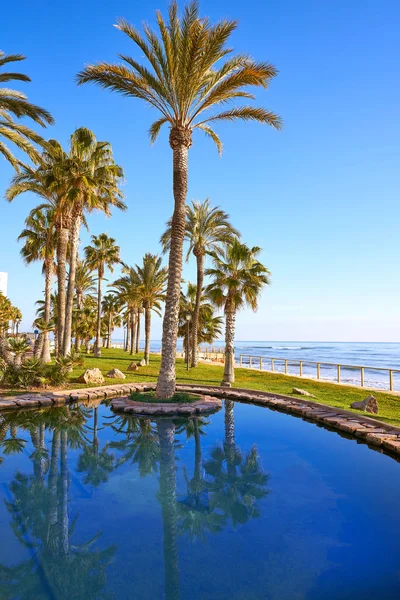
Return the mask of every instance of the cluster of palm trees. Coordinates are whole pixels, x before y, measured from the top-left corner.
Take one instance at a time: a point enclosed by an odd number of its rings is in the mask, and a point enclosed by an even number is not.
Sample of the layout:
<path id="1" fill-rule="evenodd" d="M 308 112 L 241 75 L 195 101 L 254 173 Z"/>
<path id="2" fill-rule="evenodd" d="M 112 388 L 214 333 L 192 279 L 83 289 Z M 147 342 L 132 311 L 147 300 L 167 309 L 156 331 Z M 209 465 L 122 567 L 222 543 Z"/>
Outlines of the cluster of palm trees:
<path id="1" fill-rule="evenodd" d="M 246 55 L 233 55 L 227 43 L 238 24 L 226 19 L 214 25 L 208 19 L 200 17 L 198 2 L 186 4 L 181 15 L 174 0 L 169 8 L 167 21 L 157 10 L 157 32 L 145 25 L 142 34 L 126 20 L 118 20 L 117 28 L 129 38 L 145 60 L 145 65 L 128 55 L 120 55 L 122 62 L 115 64 L 103 62 L 88 66 L 76 76 L 79 85 L 91 82 L 129 98 L 138 98 L 157 111 L 158 117 L 149 128 L 150 138 L 154 143 L 164 123 L 170 127 L 169 141 L 173 156 L 173 183 L 174 209 L 165 243 L 169 250 L 169 256 L 163 324 L 161 364 L 157 388 L 158 397 L 170 398 L 175 390 L 175 362 L 181 300 L 181 288 L 184 239 L 191 222 L 187 222 L 186 200 L 188 185 L 188 158 L 194 131 L 200 130 L 213 140 L 221 153 L 223 144 L 212 126 L 220 121 L 256 121 L 280 129 L 282 121 L 276 114 L 263 108 L 240 104 L 242 100 L 254 99 L 249 87 L 266 88 L 277 73 L 273 65 L 266 62 L 257 62 Z M 79 231 L 86 213 L 98 208 L 109 214 L 111 206 L 125 208 L 120 187 L 123 171 L 114 161 L 110 145 L 96 140 L 94 133 L 81 127 L 71 135 L 71 146 L 66 152 L 57 141 L 45 142 L 29 128 L 15 123 L 15 119 L 25 115 L 44 126 L 52 122 L 52 118 L 46 111 L 29 103 L 24 95 L 3 88 L 0 92 L 0 151 L 18 171 L 7 194 L 9 201 L 26 190 L 34 191 L 44 199 L 39 214 L 31 216 L 52 223 L 53 233 L 41 252 L 47 281 L 44 317 L 44 326 L 49 327 L 50 281 L 56 256 L 57 282 L 58 350 L 65 355 L 71 349 L 73 300 L 75 285 Z M 225 246 L 221 254 L 213 254 L 214 270 L 222 270 L 211 291 L 216 305 L 224 307 L 230 333 L 227 340 L 224 380 L 229 383 L 233 376 L 233 338 L 235 310 L 245 303 L 256 306 L 256 277 L 267 283 L 267 273 L 257 260 L 258 248 L 249 248 L 236 240 L 232 244 Z M 206 250 L 202 245 L 191 248 L 198 261 L 198 281 L 194 314 L 194 333 L 192 341 L 192 362 L 196 362 L 200 310 L 202 261 Z M 35 166 L 26 166 L 14 157 L 3 140 L 14 143 L 29 156 Z M 239 303 L 238 287 L 233 285 L 237 272 L 249 271 L 245 284 L 247 290 Z M 0 73 L 0 81 L 29 80 L 24 74 Z M 24 57 L 0 55 L 0 66 Z M 48 331 L 44 330 L 43 358 L 48 359 Z M 145 322 L 149 327 L 150 308 L 145 309 Z M 69 263 L 68 285 L 66 289 L 66 263 L 68 257 Z M 97 321 L 96 354 L 99 351 Z M 38 153 L 35 144 L 40 144 L 44 151 Z"/>
<path id="2" fill-rule="evenodd" d="M 0 330 L 3 332 L 8 332 L 11 324 L 11 331 L 12 335 L 18 335 L 18 331 L 22 318 L 22 313 L 19 308 L 13 305 L 10 299 L 0 292 Z"/>

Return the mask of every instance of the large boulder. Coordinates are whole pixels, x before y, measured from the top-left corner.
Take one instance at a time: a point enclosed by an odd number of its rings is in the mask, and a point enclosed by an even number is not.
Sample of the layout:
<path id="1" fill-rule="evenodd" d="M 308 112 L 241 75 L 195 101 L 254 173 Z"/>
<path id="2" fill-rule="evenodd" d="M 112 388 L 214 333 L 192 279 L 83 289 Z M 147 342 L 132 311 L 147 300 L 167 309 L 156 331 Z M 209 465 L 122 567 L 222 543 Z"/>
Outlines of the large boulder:
<path id="1" fill-rule="evenodd" d="M 111 370 L 106 374 L 106 377 L 110 378 L 121 379 L 125 379 L 126 377 L 127 376 L 118 369 L 115 368 Z"/>
<path id="2" fill-rule="evenodd" d="M 353 408 L 365 411 L 370 413 L 377 414 L 378 414 L 379 410 L 379 408 L 378 403 L 376 399 L 373 395 L 370 395 L 362 401 L 357 401 L 352 403 L 351 406 Z"/>
<path id="3" fill-rule="evenodd" d="M 136 362 L 132 361 L 134 362 L 131 362 L 127 369 L 127 371 L 134 371 L 138 370 L 138 366 Z"/>
<path id="4" fill-rule="evenodd" d="M 304 396 L 315 398 L 315 396 L 307 391 L 299 388 L 293 388 L 292 391 L 292 393 Z"/>
<path id="5" fill-rule="evenodd" d="M 99 368 L 93 368 L 85 371 L 77 380 L 78 382 L 88 384 L 103 384 L 104 382 L 104 378 Z"/>

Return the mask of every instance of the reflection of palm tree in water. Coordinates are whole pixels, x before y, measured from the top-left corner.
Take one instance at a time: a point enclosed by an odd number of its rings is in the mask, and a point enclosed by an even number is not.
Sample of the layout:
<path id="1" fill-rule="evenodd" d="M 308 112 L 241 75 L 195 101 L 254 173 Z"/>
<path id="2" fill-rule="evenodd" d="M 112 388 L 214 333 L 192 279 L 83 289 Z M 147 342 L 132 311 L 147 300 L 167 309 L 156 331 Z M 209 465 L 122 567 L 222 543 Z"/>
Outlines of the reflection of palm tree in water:
<path id="1" fill-rule="evenodd" d="M 138 466 L 139 474 L 143 477 L 157 472 L 160 452 L 158 437 L 156 430 L 150 419 L 137 418 L 131 415 L 122 415 L 112 420 L 109 424 L 115 433 L 119 434 L 119 439 L 108 444 L 110 448 L 117 450 L 121 452 L 121 456 L 117 463 L 118 466 L 128 462 L 136 463 Z"/>
<path id="2" fill-rule="evenodd" d="M 255 445 L 245 457 L 235 443 L 234 420 L 234 401 L 225 400 L 225 437 L 223 446 L 217 446 L 212 450 L 210 459 L 204 465 L 206 473 L 210 476 L 209 490 L 211 495 L 210 506 L 226 518 L 230 518 L 234 526 L 239 523 L 243 524 L 252 518 L 258 517 L 260 513 L 257 502 L 268 494 L 266 488 L 268 476 L 263 472 Z"/>
<path id="3" fill-rule="evenodd" d="M 51 446 L 51 456 L 44 473 L 34 467 L 34 476 L 17 473 L 9 488 L 11 499 L 5 503 L 12 518 L 12 528 L 21 545 L 30 547 L 31 558 L 11 568 L 0 565 L 0 597 L 23 600 L 50 599 L 64 600 L 97 599 L 111 598 L 103 589 L 106 583 L 106 570 L 115 553 L 115 547 L 110 547 L 104 550 L 93 550 L 93 546 L 100 535 L 99 533 L 85 543 L 75 545 L 71 539 L 76 519 L 70 524 L 68 509 L 69 478 L 68 457 L 68 425 L 65 421 L 63 412 L 58 413 L 60 420 L 58 426 L 54 424 L 57 413 L 53 411 L 48 414 L 53 431 Z M 71 418 L 80 417 L 71 411 Z M 48 470 L 47 486 L 45 479 Z M 42 416 L 44 423 L 47 415 Z M 30 457 L 35 460 L 34 453 Z"/>
<path id="4" fill-rule="evenodd" d="M 84 444 L 84 449 L 78 460 L 77 472 L 86 472 L 86 478 L 83 480 L 85 484 L 91 484 L 96 488 L 102 483 L 106 482 L 110 473 L 115 469 L 115 458 L 113 454 L 109 453 L 106 445 L 99 453 L 98 426 L 98 407 L 93 408 L 93 433 L 92 444 Z"/>
<path id="5" fill-rule="evenodd" d="M 203 477 L 203 472 L 201 442 L 201 435 L 206 434 L 202 428 L 210 423 L 203 419 L 196 417 L 188 421 L 185 426 L 187 439 L 193 436 L 195 443 L 195 455 L 193 476 L 191 480 L 188 478 L 186 466 L 183 467 L 186 484 L 187 496 L 178 503 L 179 528 L 179 533 L 188 533 L 189 537 L 194 538 L 199 538 L 204 542 L 207 531 L 214 534 L 221 531 L 224 524 L 224 517 L 210 509 L 208 489 L 208 483 Z"/>
<path id="6" fill-rule="evenodd" d="M 157 419 L 157 426 L 160 448 L 160 487 L 159 498 L 162 508 L 162 515 L 164 531 L 164 551 L 165 573 L 165 596 L 167 600 L 179 600 L 180 596 L 179 583 L 178 549 L 177 542 L 177 512 L 176 489 L 175 448 L 175 426 L 172 420 L 164 419 Z"/>

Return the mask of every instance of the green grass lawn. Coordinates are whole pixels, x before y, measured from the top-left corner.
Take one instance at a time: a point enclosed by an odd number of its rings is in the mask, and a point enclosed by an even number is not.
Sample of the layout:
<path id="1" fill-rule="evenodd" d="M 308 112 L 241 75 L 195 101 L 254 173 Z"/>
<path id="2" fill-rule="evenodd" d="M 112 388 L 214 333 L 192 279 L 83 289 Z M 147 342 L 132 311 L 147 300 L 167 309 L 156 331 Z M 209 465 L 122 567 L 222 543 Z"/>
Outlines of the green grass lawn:
<path id="1" fill-rule="evenodd" d="M 260 372 L 253 370 L 236 368 L 235 373 L 236 380 L 233 387 L 253 389 L 294 396 L 300 398 L 292 393 L 292 387 L 299 387 L 315 395 L 315 401 L 334 407 L 350 410 L 350 405 L 353 401 L 362 400 L 369 394 L 368 390 L 347 386 L 342 386 L 324 382 L 311 381 L 306 379 L 274 373 Z M 85 357 L 85 366 L 74 369 L 71 374 L 69 388 L 85 387 L 73 381 L 87 368 L 98 367 L 104 375 L 113 368 L 117 368 L 126 374 L 125 382 L 152 382 L 156 381 L 160 363 L 160 356 L 151 354 L 150 365 L 145 367 L 140 367 L 136 372 L 128 372 L 127 368 L 132 360 L 138 361 L 143 357 L 142 353 L 133 357 L 119 349 L 102 349 L 102 358 L 95 358 L 90 355 Z M 183 359 L 178 359 L 176 369 L 178 382 L 211 385 L 219 385 L 222 378 L 223 367 L 219 365 L 200 364 L 197 368 L 187 371 Z M 373 391 L 374 396 L 378 399 L 380 413 L 378 419 L 400 426 L 400 396 L 387 393 Z M 105 379 L 105 384 L 114 384 L 123 382 L 113 379 Z"/>

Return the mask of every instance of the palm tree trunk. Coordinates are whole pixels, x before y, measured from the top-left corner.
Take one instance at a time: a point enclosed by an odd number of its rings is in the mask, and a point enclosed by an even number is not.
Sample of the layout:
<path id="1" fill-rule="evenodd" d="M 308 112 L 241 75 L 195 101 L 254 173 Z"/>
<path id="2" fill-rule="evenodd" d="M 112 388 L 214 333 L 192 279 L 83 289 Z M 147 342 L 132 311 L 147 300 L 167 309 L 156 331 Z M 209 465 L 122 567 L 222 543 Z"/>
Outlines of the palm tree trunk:
<path id="1" fill-rule="evenodd" d="M 72 323 L 75 287 L 75 283 L 79 238 L 81 223 L 81 215 L 74 215 L 72 222 L 70 241 L 70 261 L 68 283 L 68 288 L 66 304 L 65 326 L 64 330 L 63 349 L 63 355 L 66 356 L 71 351 Z"/>
<path id="2" fill-rule="evenodd" d="M 192 346 L 191 367 L 196 367 L 198 364 L 198 334 L 200 323 L 199 324 L 200 310 L 200 306 L 202 297 L 204 277 L 204 255 L 201 251 L 196 254 L 197 272 L 197 282 L 196 297 L 192 320 L 192 337 L 191 342 Z"/>
<path id="3" fill-rule="evenodd" d="M 131 318 L 130 311 L 127 316 L 126 327 L 126 335 L 125 350 L 127 353 L 130 347 L 130 339 L 131 327 L 130 320 L 131 322 Z"/>
<path id="4" fill-rule="evenodd" d="M 147 366 L 149 364 L 150 346 L 151 321 L 151 308 L 146 306 L 145 311 L 145 347 L 144 358 L 146 362 Z"/>
<path id="5" fill-rule="evenodd" d="M 51 299 L 51 290 L 52 276 L 53 262 L 52 258 L 45 258 L 45 293 L 44 316 L 44 321 L 47 327 L 50 321 Z M 47 363 L 51 361 L 50 350 L 49 337 L 49 333 L 48 329 L 43 331 L 43 345 L 42 349 L 41 358 L 44 363 Z"/>
<path id="6" fill-rule="evenodd" d="M 140 349 L 140 320 L 141 320 L 140 316 L 141 314 L 139 310 L 137 313 L 137 319 L 136 338 L 136 344 L 135 353 L 138 354 Z"/>
<path id="7" fill-rule="evenodd" d="M 8 346 L 7 337 L 6 331 L 1 331 L 0 334 L 0 358 L 2 358 L 8 365 L 13 364 L 14 360 L 12 353 L 8 350 Z"/>
<path id="8" fill-rule="evenodd" d="M 111 347 L 111 342 L 112 324 L 112 320 L 111 313 L 109 314 L 108 327 L 108 335 L 106 347 L 109 348 Z"/>
<path id="9" fill-rule="evenodd" d="M 58 356 L 59 354 L 58 334 L 58 326 L 57 326 L 54 331 L 54 344 L 55 356 Z"/>
<path id="10" fill-rule="evenodd" d="M 228 306 L 225 309 L 226 326 L 225 327 L 225 359 L 223 379 L 221 385 L 229 386 L 235 381 L 234 372 L 234 350 L 235 328 L 235 319 L 236 315 L 235 310 Z"/>
<path id="11" fill-rule="evenodd" d="M 68 470 L 68 434 L 66 430 L 61 431 L 61 461 L 60 459 L 61 467 L 60 471 L 61 479 L 61 491 L 60 506 L 61 510 L 60 529 L 61 552 L 64 557 L 67 557 L 69 553 L 69 529 L 68 506 L 69 471 Z"/>
<path id="12" fill-rule="evenodd" d="M 197 417 L 193 419 L 194 427 L 195 451 L 195 459 L 194 478 L 197 482 L 201 481 L 202 471 L 202 458 L 201 441 L 199 424 L 199 420 Z"/>
<path id="13" fill-rule="evenodd" d="M 225 400 L 225 429 L 224 450 L 227 461 L 227 465 L 228 475 L 234 479 L 236 471 L 235 456 L 235 440 L 234 417 L 234 402 L 231 400 Z"/>
<path id="14" fill-rule="evenodd" d="M 171 398 L 175 392 L 176 382 L 175 363 L 179 308 L 181 287 L 183 242 L 185 233 L 186 219 L 185 205 L 188 185 L 188 151 L 191 144 L 191 132 L 182 128 L 173 128 L 170 133 L 170 144 L 173 150 L 173 176 L 174 210 L 171 226 L 171 241 L 170 246 L 167 290 L 163 325 L 161 359 L 161 363 L 156 392 L 159 398 Z"/>
<path id="15" fill-rule="evenodd" d="M 165 577 L 165 596 L 166 600 L 180 600 L 178 551 L 177 542 L 177 511 L 176 488 L 176 477 L 174 449 L 175 426 L 171 420 L 158 420 L 157 425 L 160 448 L 160 500 L 162 508 L 162 516 L 164 532 L 164 555 Z"/>
<path id="16" fill-rule="evenodd" d="M 49 499 L 48 528 L 47 539 L 48 543 L 52 539 L 53 533 L 52 528 L 57 522 L 58 505 L 57 496 L 57 483 L 58 469 L 60 446 L 60 430 L 55 429 L 53 432 L 50 463 L 48 481 Z"/>
<path id="17" fill-rule="evenodd" d="M 39 359 L 40 358 L 42 354 L 43 344 L 43 334 L 44 333 L 40 332 L 37 337 L 34 344 L 33 354 L 35 359 Z"/>
<path id="18" fill-rule="evenodd" d="M 136 316 L 135 311 L 136 310 L 132 309 L 130 317 L 130 325 L 131 329 L 130 334 L 130 354 L 133 355 L 134 353 L 135 346 L 136 326 Z"/>
<path id="19" fill-rule="evenodd" d="M 58 336 L 58 349 L 61 354 L 63 348 L 64 330 L 65 324 L 66 302 L 66 262 L 69 230 L 61 224 L 58 230 L 57 249 L 57 272 L 58 294 L 57 298 Z"/>
<path id="20" fill-rule="evenodd" d="M 82 310 L 82 306 L 83 302 L 82 294 L 80 292 L 76 292 L 77 307 L 79 311 Z M 78 335 L 76 335 L 75 338 L 75 348 L 78 352 L 80 350 L 81 342 L 81 341 Z"/>
<path id="21" fill-rule="evenodd" d="M 97 318 L 97 328 L 95 344 L 94 349 L 94 357 L 101 357 L 101 312 L 102 288 L 102 277 L 100 271 L 98 274 L 98 295 Z"/>

